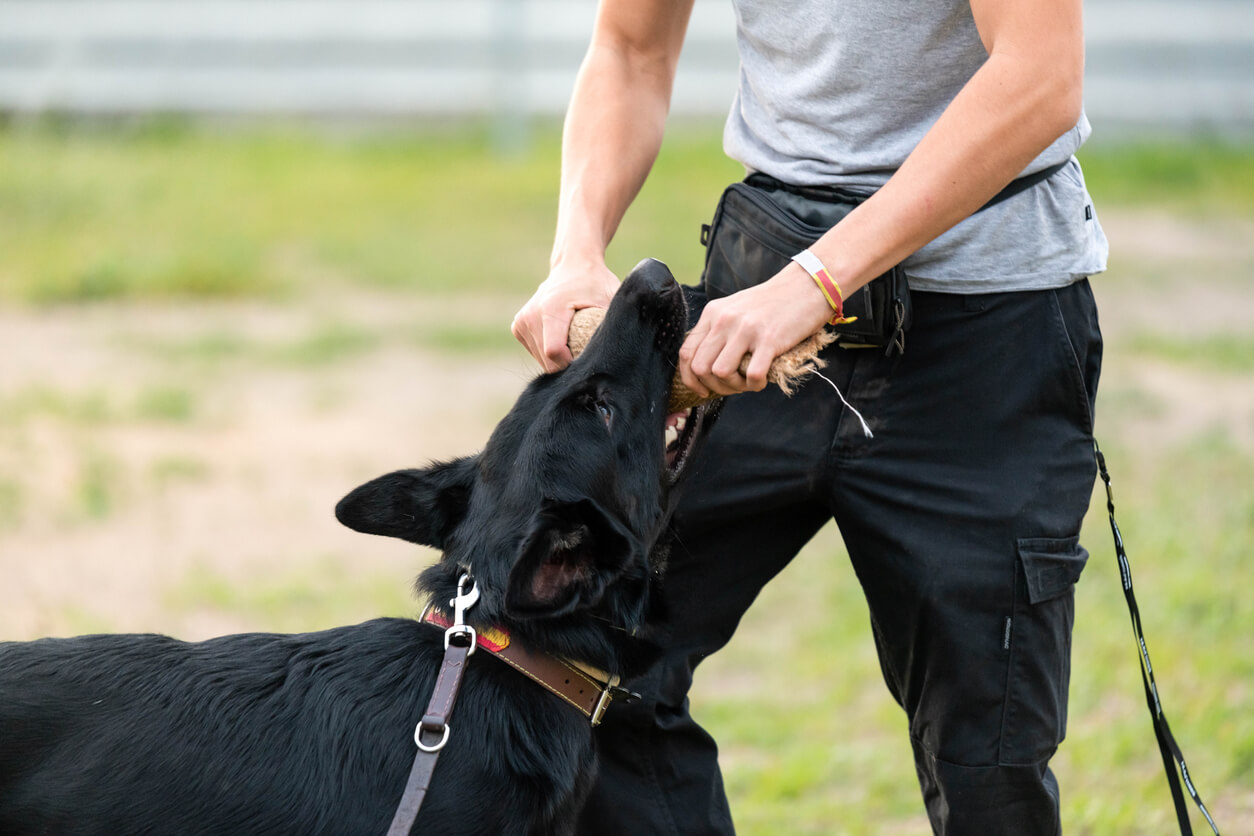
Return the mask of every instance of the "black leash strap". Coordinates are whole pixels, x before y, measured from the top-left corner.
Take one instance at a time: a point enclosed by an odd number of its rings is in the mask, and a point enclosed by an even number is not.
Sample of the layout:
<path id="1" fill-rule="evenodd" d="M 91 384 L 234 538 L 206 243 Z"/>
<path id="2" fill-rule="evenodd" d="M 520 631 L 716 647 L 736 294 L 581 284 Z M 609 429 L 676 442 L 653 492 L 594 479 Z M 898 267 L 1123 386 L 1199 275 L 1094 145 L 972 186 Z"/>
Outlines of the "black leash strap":
<path id="1" fill-rule="evenodd" d="M 418 748 L 404 792 L 388 831 L 388 836 L 408 836 L 411 832 L 431 781 L 439 755 L 449 736 L 448 720 L 455 702 L 470 651 L 465 645 L 451 644 L 447 647 L 434 692 L 425 714 L 415 731 L 415 742 Z"/>
<path id="2" fill-rule="evenodd" d="M 445 631 L 445 654 L 426 711 L 415 729 L 413 740 L 418 749 L 402 796 L 386 836 L 410 836 L 431 781 L 440 752 L 448 742 L 450 734 L 449 719 L 455 705 L 469 657 L 475 651 L 477 635 L 473 627 L 465 623 L 465 613 L 479 600 L 479 591 L 467 571 L 459 577 L 456 597 L 448 603 L 454 611 L 454 622 Z"/>
<path id="3" fill-rule="evenodd" d="M 1139 610 L 1134 594 L 1130 567 L 1120 530 L 1115 520 L 1113 494 L 1110 477 L 1100 448 L 1094 440 L 1095 453 L 1100 475 L 1106 487 L 1108 513 L 1125 596 L 1129 609 L 1140 656 L 1142 678 L 1146 699 L 1174 803 L 1182 836 L 1193 836 L 1187 808 L 1181 787 L 1182 783 L 1210 826 L 1215 836 L 1219 836 L 1219 830 L 1191 781 L 1182 752 L 1172 734 L 1162 708 L 1142 628 Z"/>

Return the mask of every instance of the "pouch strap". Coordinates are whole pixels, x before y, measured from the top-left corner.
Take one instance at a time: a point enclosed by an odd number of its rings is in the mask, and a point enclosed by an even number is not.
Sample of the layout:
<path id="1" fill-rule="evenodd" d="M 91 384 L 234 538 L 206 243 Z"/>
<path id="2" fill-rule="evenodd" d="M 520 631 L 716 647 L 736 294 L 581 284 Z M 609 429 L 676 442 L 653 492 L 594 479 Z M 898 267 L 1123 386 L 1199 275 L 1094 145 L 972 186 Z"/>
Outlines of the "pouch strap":
<path id="1" fill-rule="evenodd" d="M 1042 182 L 1048 179 L 1066 167 L 1069 161 L 1067 160 L 1028 175 L 1013 180 L 1005 187 L 990 199 L 973 214 L 979 213 Z"/>
<path id="2" fill-rule="evenodd" d="M 745 177 L 745 182 L 749 185 L 768 190 L 781 190 L 813 200 L 828 202 L 856 204 L 861 203 L 873 194 L 873 190 L 834 186 L 800 186 L 786 183 L 762 172 L 755 172 Z M 1067 160 L 1013 180 L 972 214 L 986 210 L 1048 179 L 1066 167 L 1071 160 Z"/>

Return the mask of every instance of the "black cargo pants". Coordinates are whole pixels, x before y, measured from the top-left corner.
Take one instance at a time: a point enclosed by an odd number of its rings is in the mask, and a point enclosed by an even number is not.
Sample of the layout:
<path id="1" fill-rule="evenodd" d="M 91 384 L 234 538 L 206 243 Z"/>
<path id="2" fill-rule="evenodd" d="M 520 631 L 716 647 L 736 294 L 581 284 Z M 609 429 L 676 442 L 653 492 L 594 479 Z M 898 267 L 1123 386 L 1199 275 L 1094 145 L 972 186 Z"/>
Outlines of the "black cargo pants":
<path id="1" fill-rule="evenodd" d="M 865 593 L 885 683 L 906 712 L 922 794 L 935 833 L 968 836 L 1058 834 L 1058 786 L 1047 764 L 1065 733 L 1074 586 L 1087 557 L 1077 538 L 1095 481 L 1092 420 L 1102 345 L 1092 295 L 1086 279 L 1063 289 L 975 295 L 914 293 L 915 319 L 904 356 L 886 358 L 881 350 L 828 348 L 828 375 L 870 422 L 875 438 L 865 438 L 857 421 L 825 382 L 814 379 L 789 400 L 776 389 L 731 397 L 698 460 L 675 521 L 679 536 L 666 578 L 671 640 L 667 658 L 632 688 L 646 695 L 640 704 L 615 704 L 597 734 L 601 774 L 580 826 L 581 834 L 731 834 L 733 830 L 712 739 L 689 717 L 687 695 L 697 663 L 726 644 L 758 592 L 830 518 L 836 520 Z"/>

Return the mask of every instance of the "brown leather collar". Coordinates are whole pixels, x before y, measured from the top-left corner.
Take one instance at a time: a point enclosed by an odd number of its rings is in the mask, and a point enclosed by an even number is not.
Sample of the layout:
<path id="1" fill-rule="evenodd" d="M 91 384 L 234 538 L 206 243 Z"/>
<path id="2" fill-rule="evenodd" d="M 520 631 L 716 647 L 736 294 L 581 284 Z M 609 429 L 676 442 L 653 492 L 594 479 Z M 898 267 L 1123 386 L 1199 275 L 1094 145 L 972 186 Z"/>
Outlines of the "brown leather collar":
<path id="1" fill-rule="evenodd" d="M 493 627 L 476 631 L 476 646 L 490 653 L 568 703 L 587 717 L 594 727 L 600 723 L 611 701 L 617 698 L 629 698 L 637 696 L 619 686 L 620 677 L 547 654 L 534 653 L 512 640 L 508 632 L 500 627 Z M 420 622 L 444 630 L 454 623 L 438 608 L 430 606 L 422 615 Z"/>

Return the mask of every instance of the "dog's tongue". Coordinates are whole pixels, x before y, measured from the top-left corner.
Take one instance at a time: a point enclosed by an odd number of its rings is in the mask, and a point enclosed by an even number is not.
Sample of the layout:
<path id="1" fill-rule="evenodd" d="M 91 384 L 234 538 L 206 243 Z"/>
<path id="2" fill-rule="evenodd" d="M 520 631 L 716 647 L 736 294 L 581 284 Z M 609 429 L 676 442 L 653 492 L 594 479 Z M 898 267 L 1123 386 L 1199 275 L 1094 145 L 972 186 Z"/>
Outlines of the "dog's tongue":
<path id="1" fill-rule="evenodd" d="M 817 356 L 820 351 L 836 339 L 834 332 L 823 329 L 776 358 L 768 371 L 768 382 L 776 384 L 789 396 L 814 370 L 825 367 L 826 362 Z M 572 318 L 568 334 L 568 344 L 573 356 L 579 357 L 604 318 L 607 311 L 603 308 L 591 307 L 577 310 Z M 703 399 L 685 385 L 677 372 L 673 379 L 668 406 L 668 427 L 682 413 L 691 408 L 719 397 L 714 395 Z M 751 355 L 746 354 L 739 367 L 742 373 L 747 370 Z"/>

